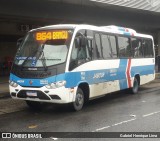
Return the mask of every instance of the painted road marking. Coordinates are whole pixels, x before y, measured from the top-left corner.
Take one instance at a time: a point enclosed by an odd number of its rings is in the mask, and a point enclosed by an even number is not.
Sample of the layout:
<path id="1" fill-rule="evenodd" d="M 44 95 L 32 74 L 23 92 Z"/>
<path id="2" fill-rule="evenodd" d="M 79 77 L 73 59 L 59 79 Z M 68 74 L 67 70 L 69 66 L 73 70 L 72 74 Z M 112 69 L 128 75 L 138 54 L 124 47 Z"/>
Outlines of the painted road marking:
<path id="1" fill-rule="evenodd" d="M 117 123 L 112 125 L 112 128 L 114 126 L 121 125 L 121 124 L 130 122 L 134 120 L 136 120 L 136 118 L 135 118 L 128 120 Z"/>
<path id="2" fill-rule="evenodd" d="M 160 113 L 160 111 L 155 111 L 157 112 L 150 113 L 142 116 L 142 117 L 146 117 L 154 115 Z"/>
<path id="3" fill-rule="evenodd" d="M 58 140 L 58 138 L 50 137 L 50 138 L 54 140 Z"/>
<path id="4" fill-rule="evenodd" d="M 134 118 L 129 120 L 128 120 L 117 123 L 113 124 L 114 125 L 104 127 L 94 130 L 96 131 L 91 131 L 94 132 L 100 131 L 111 127 L 112 127 L 120 125 L 126 123 L 130 122 L 134 120 L 136 120 L 136 118 Z"/>
<path id="5" fill-rule="evenodd" d="M 132 115 L 134 118 L 128 120 L 122 121 L 118 123 L 112 124 L 111 126 L 107 126 L 100 128 L 99 128 L 94 131 L 91 132 L 96 132 L 101 131 L 105 129 L 107 129 L 111 127 L 113 127 L 127 123 L 134 121 L 137 119 L 136 116 L 137 115 Z M 142 115 L 142 118 L 155 115 L 155 114 L 159 114 L 160 112 L 160 111 L 155 111 L 157 112 L 153 112 L 148 114 Z M 130 116 L 131 116 L 131 115 L 130 114 Z"/>
<path id="6" fill-rule="evenodd" d="M 93 132 L 102 131 L 100 130 L 106 129 L 112 126 L 107 126 L 105 127 L 104 127 L 94 130 L 96 131 L 91 131 Z"/>

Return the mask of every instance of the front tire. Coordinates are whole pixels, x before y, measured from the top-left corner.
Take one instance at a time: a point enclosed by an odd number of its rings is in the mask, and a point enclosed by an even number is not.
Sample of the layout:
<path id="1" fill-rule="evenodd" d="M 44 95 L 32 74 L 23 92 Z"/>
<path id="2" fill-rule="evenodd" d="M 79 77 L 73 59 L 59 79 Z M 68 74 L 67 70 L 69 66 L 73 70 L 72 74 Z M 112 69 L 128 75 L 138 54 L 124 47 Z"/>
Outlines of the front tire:
<path id="1" fill-rule="evenodd" d="M 74 111 L 79 111 L 83 108 L 84 102 L 84 94 L 82 89 L 80 88 L 78 88 L 76 93 L 76 97 L 74 102 L 72 103 L 73 105 L 72 106 Z"/>
<path id="2" fill-rule="evenodd" d="M 26 100 L 26 103 L 29 107 L 30 108 L 34 110 L 40 110 L 42 107 L 42 103 L 41 102 L 33 101 Z"/>

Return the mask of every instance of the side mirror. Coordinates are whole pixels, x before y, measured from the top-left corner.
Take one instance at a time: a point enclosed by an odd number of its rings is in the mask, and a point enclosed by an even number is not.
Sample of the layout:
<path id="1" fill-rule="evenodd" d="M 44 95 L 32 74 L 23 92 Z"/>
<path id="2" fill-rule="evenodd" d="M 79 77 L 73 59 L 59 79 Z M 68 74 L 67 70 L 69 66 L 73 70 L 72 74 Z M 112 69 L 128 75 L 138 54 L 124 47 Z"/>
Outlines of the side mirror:
<path id="1" fill-rule="evenodd" d="M 81 36 L 75 39 L 75 47 L 78 48 L 82 48 L 86 47 L 87 41 L 87 39 L 83 36 Z"/>
<path id="2" fill-rule="evenodd" d="M 84 36 L 83 36 L 81 37 L 80 38 L 80 47 L 84 48 L 85 46 L 86 48 L 87 40 Z"/>

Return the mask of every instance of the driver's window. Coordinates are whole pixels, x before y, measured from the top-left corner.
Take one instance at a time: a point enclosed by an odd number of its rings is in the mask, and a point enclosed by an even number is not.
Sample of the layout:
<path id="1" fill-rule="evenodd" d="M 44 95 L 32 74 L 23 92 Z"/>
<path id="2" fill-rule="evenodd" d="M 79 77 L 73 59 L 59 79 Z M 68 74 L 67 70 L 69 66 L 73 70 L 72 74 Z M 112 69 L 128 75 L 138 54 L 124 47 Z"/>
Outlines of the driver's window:
<path id="1" fill-rule="evenodd" d="M 71 57 L 72 60 L 76 60 L 77 59 L 77 55 L 78 49 L 79 48 L 75 47 L 75 42 L 74 40 L 73 48 L 72 52 Z"/>
<path id="2" fill-rule="evenodd" d="M 89 55 L 87 46 L 87 39 L 84 33 L 85 30 L 82 30 L 78 32 L 75 38 L 73 45 L 73 47 L 71 55 L 69 70 L 71 70 L 82 64 L 86 62 Z"/>

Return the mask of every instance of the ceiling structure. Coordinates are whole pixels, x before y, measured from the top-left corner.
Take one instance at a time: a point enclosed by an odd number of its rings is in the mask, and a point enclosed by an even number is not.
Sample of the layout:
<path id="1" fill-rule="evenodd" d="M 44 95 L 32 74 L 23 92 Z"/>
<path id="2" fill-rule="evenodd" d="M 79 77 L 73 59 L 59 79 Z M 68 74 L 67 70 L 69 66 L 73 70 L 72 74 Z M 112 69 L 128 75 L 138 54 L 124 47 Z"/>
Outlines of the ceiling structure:
<path id="1" fill-rule="evenodd" d="M 95 2 L 107 4 L 120 6 L 132 8 L 144 10 L 156 12 L 160 12 L 160 1 L 158 0 L 91 0 L 89 1 Z"/>
<path id="2" fill-rule="evenodd" d="M 148 31 L 155 31 L 160 30 L 160 0 L 1 0 L 0 9 L 0 22 L 6 21 L 6 22 L 29 23 L 33 23 L 41 25 L 51 24 L 72 23 L 82 23 L 98 25 L 108 25 L 113 24 L 115 25 L 126 26 L 140 30 Z"/>
<path id="3" fill-rule="evenodd" d="M 102 3 L 103 3 L 103 4 L 104 8 L 106 5 L 104 5 L 105 4 L 114 5 L 126 7 L 139 9 L 144 10 L 146 10 L 156 12 L 160 12 L 160 1 L 158 0 L 47 0 L 49 1 L 60 2 L 67 3 L 76 4 L 83 5 L 81 4 L 90 5 L 88 6 L 94 5 L 93 2 Z"/>

